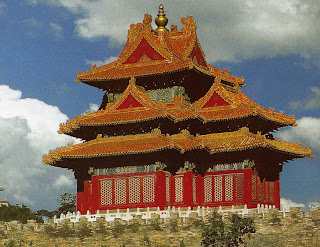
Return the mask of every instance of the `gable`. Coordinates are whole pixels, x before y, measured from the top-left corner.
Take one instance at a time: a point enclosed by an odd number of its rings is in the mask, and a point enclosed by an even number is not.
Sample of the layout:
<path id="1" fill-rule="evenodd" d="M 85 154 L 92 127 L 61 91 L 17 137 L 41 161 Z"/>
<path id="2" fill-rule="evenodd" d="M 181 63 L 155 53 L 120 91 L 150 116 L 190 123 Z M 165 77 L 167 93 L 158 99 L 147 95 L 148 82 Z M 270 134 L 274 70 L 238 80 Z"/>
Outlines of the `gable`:
<path id="1" fill-rule="evenodd" d="M 207 66 L 204 58 L 201 51 L 199 46 L 197 42 L 196 43 L 190 55 L 190 57 L 194 63 L 205 67 Z"/>
<path id="2" fill-rule="evenodd" d="M 120 104 L 121 105 L 117 107 L 117 110 L 121 109 L 134 108 L 139 107 L 143 107 L 143 106 L 140 102 L 136 100 L 132 94 L 128 94 L 127 98 Z"/>
<path id="3" fill-rule="evenodd" d="M 135 50 L 127 59 L 124 63 L 125 64 L 130 64 L 140 62 L 144 62 L 152 60 L 160 60 L 164 59 L 158 52 L 153 49 L 151 45 L 147 42 L 147 40 L 143 38 Z"/>
<path id="4" fill-rule="evenodd" d="M 230 105 L 229 103 L 224 100 L 221 96 L 216 93 L 218 92 L 214 92 L 210 98 L 202 108 L 214 107 L 219 106 L 225 106 Z"/>

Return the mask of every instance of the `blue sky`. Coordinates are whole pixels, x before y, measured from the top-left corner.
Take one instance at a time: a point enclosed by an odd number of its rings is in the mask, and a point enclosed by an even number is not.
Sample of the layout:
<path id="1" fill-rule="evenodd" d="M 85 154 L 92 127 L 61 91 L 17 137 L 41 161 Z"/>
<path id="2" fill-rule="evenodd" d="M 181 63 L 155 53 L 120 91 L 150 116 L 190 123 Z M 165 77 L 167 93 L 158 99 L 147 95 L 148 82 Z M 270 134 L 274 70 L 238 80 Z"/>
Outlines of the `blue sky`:
<path id="1" fill-rule="evenodd" d="M 117 1 L 97 0 L 0 0 L 0 132 L 3 142 L 0 147 L 0 187 L 5 187 L 6 191 L 0 193 L 0 200 L 5 197 L 13 203 L 23 203 L 35 209 L 53 209 L 58 206 L 56 200 L 61 193 L 75 191 L 75 183 L 72 173 L 61 169 L 41 165 L 41 156 L 50 149 L 65 145 L 73 139 L 56 134 L 58 124 L 97 106 L 101 102 L 102 94 L 100 90 L 74 81 L 77 71 L 87 71 L 92 63 L 100 64 L 111 60 L 118 55 L 125 43 L 128 28 L 131 23 L 142 22 L 144 14 L 149 13 L 155 18 L 160 1 L 121 0 Z M 241 1 L 232 0 L 220 1 L 203 0 L 199 1 L 162 1 L 170 24 L 176 24 L 181 27 L 180 18 L 189 15 L 193 15 L 198 27 L 198 35 L 207 60 L 214 66 L 221 69 L 228 68 L 232 74 L 245 77 L 246 86 L 243 90 L 251 99 L 266 108 L 273 107 L 277 112 L 283 111 L 287 114 L 296 116 L 298 127 L 279 130 L 278 138 L 293 142 L 300 141 L 303 146 L 312 147 L 315 159 L 300 159 L 285 165 L 281 175 L 281 196 L 285 205 L 320 205 L 320 199 L 320 100 L 320 10 L 317 1 L 305 0 L 268 0 L 261 2 L 251 0 Z"/>

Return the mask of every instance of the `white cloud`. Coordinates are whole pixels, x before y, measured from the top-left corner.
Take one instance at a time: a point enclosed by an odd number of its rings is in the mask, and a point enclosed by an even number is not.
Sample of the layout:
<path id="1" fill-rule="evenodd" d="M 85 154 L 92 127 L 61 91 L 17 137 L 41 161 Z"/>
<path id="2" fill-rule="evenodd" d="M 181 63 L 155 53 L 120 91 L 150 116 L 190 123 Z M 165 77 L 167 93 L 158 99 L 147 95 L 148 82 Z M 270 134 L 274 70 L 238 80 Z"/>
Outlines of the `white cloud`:
<path id="1" fill-rule="evenodd" d="M 43 23 L 42 23 L 38 20 L 36 18 L 32 17 L 33 18 L 25 19 L 24 22 L 25 24 L 30 27 L 37 28 L 41 28 L 43 25 Z"/>
<path id="2" fill-rule="evenodd" d="M 39 0 L 26 0 L 27 2 L 28 3 L 32 5 L 35 5 L 39 3 Z"/>
<path id="3" fill-rule="evenodd" d="M 290 103 L 291 108 L 297 110 L 310 110 L 320 108 L 320 88 L 318 87 L 310 87 L 311 95 L 308 97 L 304 99 L 294 101 Z"/>
<path id="4" fill-rule="evenodd" d="M 69 176 L 63 175 L 65 174 L 61 174 L 54 183 L 53 186 L 59 189 L 59 188 L 64 187 L 70 187 L 75 186 L 75 180 L 73 179 Z"/>
<path id="5" fill-rule="evenodd" d="M 1 0 L 0 5 L 0 14 L 4 14 L 7 7 L 7 5 L 3 2 Z"/>
<path id="6" fill-rule="evenodd" d="M 209 61 L 238 61 L 260 57 L 271 57 L 281 55 L 297 54 L 307 58 L 312 57 L 316 59 L 320 52 L 320 30 L 317 28 L 320 24 L 318 16 L 320 6 L 317 0 L 285 0 L 279 1 L 271 0 L 261 1 L 247 0 L 243 1 L 229 0 L 222 1 L 218 0 L 181 1 L 175 0 L 166 2 L 160 1 L 120 0 L 116 1 L 100 0 L 93 1 L 87 0 L 51 0 L 50 3 L 63 7 L 76 14 L 76 32 L 83 38 L 92 39 L 103 37 L 109 38 L 111 42 L 123 45 L 126 40 L 127 31 L 131 23 L 141 22 L 145 13 L 150 13 L 156 17 L 158 5 L 163 2 L 167 16 L 170 24 L 175 24 L 181 26 L 179 18 L 193 14 L 197 23 L 200 40 Z"/>
<path id="7" fill-rule="evenodd" d="M 99 109 L 99 105 L 91 103 L 90 104 L 89 109 L 91 112 L 95 112 Z"/>
<path id="8" fill-rule="evenodd" d="M 309 208 L 318 207 L 320 207 L 320 201 L 315 201 L 313 202 L 308 202 L 307 204 Z"/>
<path id="9" fill-rule="evenodd" d="M 292 207 L 299 207 L 304 208 L 305 206 L 305 204 L 301 203 L 293 202 L 292 200 L 284 198 L 281 198 L 280 201 L 280 206 L 281 210 L 288 210 Z"/>
<path id="10" fill-rule="evenodd" d="M 108 64 L 117 60 L 119 58 L 116 56 L 112 56 L 102 61 L 98 60 L 86 60 L 86 63 L 90 65 L 97 65 L 95 66 L 99 67 L 103 65 Z"/>
<path id="11" fill-rule="evenodd" d="M 57 134 L 59 123 L 67 121 L 68 117 L 60 111 L 58 107 L 49 105 L 36 99 L 26 98 L 21 98 L 22 94 L 21 91 L 11 89 L 6 85 L 0 85 L 0 134 L 2 143 L 0 147 L 0 187 L 4 188 L 9 200 L 13 203 L 23 203 L 31 205 L 37 208 L 44 208 L 53 209 L 57 206 L 56 199 L 63 193 L 67 191 L 73 192 L 75 187 L 68 180 L 73 181 L 73 173 L 65 169 L 42 165 L 42 155 L 48 153 L 49 150 L 61 146 L 74 141 L 71 137 Z"/>
<path id="12" fill-rule="evenodd" d="M 89 106 L 89 108 L 85 110 L 82 114 L 83 115 L 89 112 L 93 113 L 94 112 L 98 111 L 99 107 L 99 105 L 92 103 L 90 103 Z"/>
<path id="13" fill-rule="evenodd" d="M 62 37 L 63 27 L 60 25 L 56 23 L 49 23 L 50 28 L 52 29 L 56 38 L 60 38 Z"/>
<path id="14" fill-rule="evenodd" d="M 298 127 L 291 127 L 284 130 L 283 130 L 275 135 L 281 139 L 289 142 L 293 142 L 300 141 L 303 146 L 310 147 L 313 149 L 313 153 L 320 153 L 320 118 L 306 117 L 302 117 L 302 118 L 297 120 Z"/>

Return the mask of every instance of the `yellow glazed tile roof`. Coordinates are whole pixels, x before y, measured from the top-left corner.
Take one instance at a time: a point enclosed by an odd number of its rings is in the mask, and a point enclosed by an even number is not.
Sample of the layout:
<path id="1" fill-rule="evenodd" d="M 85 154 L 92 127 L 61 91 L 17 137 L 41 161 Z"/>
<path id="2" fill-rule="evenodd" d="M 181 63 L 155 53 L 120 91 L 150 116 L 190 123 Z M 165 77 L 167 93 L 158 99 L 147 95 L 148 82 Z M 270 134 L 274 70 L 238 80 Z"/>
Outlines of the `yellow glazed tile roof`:
<path id="1" fill-rule="evenodd" d="M 168 73 L 181 70 L 190 69 L 194 69 L 211 76 L 219 76 L 226 80 L 231 81 L 238 85 L 244 84 L 244 79 L 234 76 L 229 75 L 229 71 L 223 71 L 213 67 L 205 62 L 205 55 L 198 40 L 196 32 L 197 27 L 192 16 L 182 18 L 181 21 L 184 26 L 179 32 L 176 26 L 171 26 L 171 31 L 167 31 L 159 33 L 151 29 L 152 16 L 146 14 L 143 23 L 131 24 L 128 33 L 127 42 L 117 61 L 111 63 L 100 67 L 91 66 L 91 71 L 77 73 L 77 77 L 76 81 L 83 82 L 102 80 L 110 80 L 150 75 Z M 160 59 L 152 59 L 146 54 L 133 63 L 128 63 L 128 59 L 133 57 L 144 41 L 150 46 Z M 192 56 L 194 49 L 197 50 L 197 58 Z M 199 61 L 198 57 L 202 57 Z"/>
<path id="2" fill-rule="evenodd" d="M 248 128 L 245 127 L 235 132 L 218 133 L 203 135 L 192 136 L 186 129 L 177 134 L 173 135 L 163 135 L 159 129 L 155 129 L 152 133 L 112 137 L 99 138 L 79 144 L 56 149 L 43 156 L 43 163 L 53 165 L 60 160 L 66 158 L 73 158 L 77 159 L 97 157 L 101 157 L 121 155 L 144 153 L 154 152 L 165 149 L 170 149 L 175 148 L 181 153 L 194 149 L 200 149 L 204 148 L 211 154 L 225 152 L 239 151 L 261 147 L 283 152 L 294 156 L 305 157 L 305 156 L 312 157 L 312 153 L 311 148 L 307 148 L 301 147 L 299 143 L 294 144 L 278 140 L 267 139 L 265 135 L 251 133 Z"/>
<path id="3" fill-rule="evenodd" d="M 176 96 L 174 102 L 163 102 L 161 103 L 153 102 L 142 88 L 138 88 L 135 84 L 135 78 L 131 78 L 128 88 L 124 91 L 115 103 L 109 103 L 105 110 L 100 110 L 94 113 L 88 113 L 84 115 L 76 117 L 72 120 L 60 125 L 59 133 L 71 133 L 82 126 L 102 126 L 137 122 L 166 117 L 174 121 L 181 121 L 192 118 L 197 118 L 204 122 L 227 120 L 244 118 L 248 116 L 259 116 L 264 119 L 278 123 L 282 125 L 295 125 L 295 116 L 287 116 L 282 113 L 277 113 L 272 109 L 267 110 L 249 99 L 239 88 L 234 92 L 227 91 L 217 77 L 215 82 L 207 93 L 207 94 L 192 104 L 186 103 L 183 96 Z M 203 107 L 209 100 L 213 94 L 219 95 L 228 105 L 213 107 Z M 137 107 L 122 109 L 118 109 L 121 104 L 126 100 L 130 94 L 144 107 Z"/>

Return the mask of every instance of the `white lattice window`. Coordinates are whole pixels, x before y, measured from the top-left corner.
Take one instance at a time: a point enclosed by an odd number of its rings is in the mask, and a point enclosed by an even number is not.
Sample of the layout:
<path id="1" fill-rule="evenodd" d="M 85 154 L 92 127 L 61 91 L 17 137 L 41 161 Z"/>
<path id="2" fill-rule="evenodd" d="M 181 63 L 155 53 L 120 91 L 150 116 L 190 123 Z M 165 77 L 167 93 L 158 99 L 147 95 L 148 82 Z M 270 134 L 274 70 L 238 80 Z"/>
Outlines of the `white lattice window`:
<path id="1" fill-rule="evenodd" d="M 126 187 L 126 178 L 116 178 L 118 179 L 114 179 L 115 195 L 115 204 L 126 204 L 127 199 L 126 192 L 127 188 Z"/>
<path id="2" fill-rule="evenodd" d="M 223 179 L 222 175 L 218 175 L 214 176 L 214 200 L 215 202 L 219 202 L 223 200 L 223 192 L 222 183 Z"/>
<path id="3" fill-rule="evenodd" d="M 225 175 L 225 201 L 233 201 L 233 175 Z"/>
<path id="4" fill-rule="evenodd" d="M 112 205 L 112 179 L 104 179 L 100 181 L 101 189 L 101 205 Z"/>
<path id="5" fill-rule="evenodd" d="M 183 177 L 179 176 L 180 177 L 175 177 L 175 201 L 178 202 L 182 202 L 183 200 Z"/>
<path id="6" fill-rule="evenodd" d="M 251 181 L 252 179 L 252 200 L 257 200 L 257 176 L 256 174 L 252 174 Z"/>
<path id="7" fill-rule="evenodd" d="M 147 177 L 143 177 L 143 202 L 146 203 L 154 202 L 155 200 L 155 177 L 153 176 L 145 176 Z"/>
<path id="8" fill-rule="evenodd" d="M 196 195 L 197 197 L 196 190 L 196 177 L 193 177 L 192 183 L 193 195 L 193 201 L 195 204 L 197 200 Z"/>
<path id="9" fill-rule="evenodd" d="M 166 176 L 166 202 L 169 203 L 170 201 L 170 187 L 171 189 L 170 184 L 170 176 Z"/>
<path id="10" fill-rule="evenodd" d="M 244 199 L 244 174 L 240 173 L 236 174 L 235 175 L 235 186 L 236 192 L 235 194 L 236 200 L 240 201 Z"/>
<path id="11" fill-rule="evenodd" d="M 269 182 L 269 199 L 270 203 L 274 203 L 274 182 Z"/>
<path id="12" fill-rule="evenodd" d="M 129 203 L 140 203 L 140 183 L 141 177 L 130 177 L 129 179 L 128 177 L 129 187 Z"/>
<path id="13" fill-rule="evenodd" d="M 204 179 L 204 202 L 212 202 L 212 176 L 205 176 Z"/>

